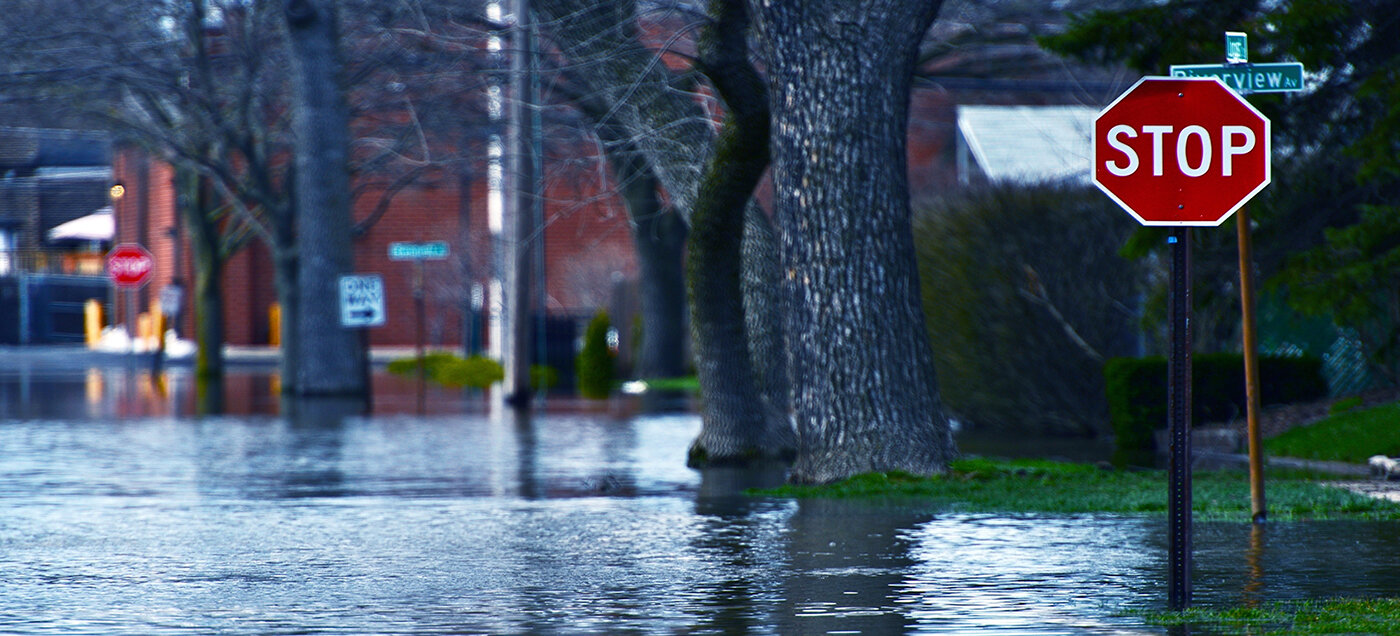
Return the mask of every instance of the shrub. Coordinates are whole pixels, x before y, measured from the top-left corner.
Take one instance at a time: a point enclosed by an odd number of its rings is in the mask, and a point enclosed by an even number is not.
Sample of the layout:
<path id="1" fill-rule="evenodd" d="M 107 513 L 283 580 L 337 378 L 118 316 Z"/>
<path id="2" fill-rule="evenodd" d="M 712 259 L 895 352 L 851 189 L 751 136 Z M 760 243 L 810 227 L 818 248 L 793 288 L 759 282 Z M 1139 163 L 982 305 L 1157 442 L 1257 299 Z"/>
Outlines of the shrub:
<path id="1" fill-rule="evenodd" d="M 449 353 L 435 352 L 424 356 L 425 375 L 434 382 L 450 388 L 473 388 L 484 389 L 504 379 L 504 371 L 501 365 L 494 360 L 479 355 L 464 359 Z M 417 357 L 393 360 L 386 367 L 390 373 L 403 376 L 414 376 L 417 372 Z"/>
<path id="2" fill-rule="evenodd" d="M 557 370 L 547 365 L 537 364 L 530 367 L 531 389 L 537 392 L 547 391 L 557 386 L 559 382 L 559 374 Z"/>
<path id="3" fill-rule="evenodd" d="M 942 397 L 949 409 L 976 427 L 1013 432 L 1095 435 L 1108 433 L 1107 407 L 1104 401 L 1103 358 L 1136 354 L 1138 284 L 1142 268 L 1118 255 L 1118 249 L 1137 226 L 1100 193 L 1089 188 L 1050 186 L 998 186 L 922 204 L 915 218 L 914 229 L 923 298 Z"/>
<path id="4" fill-rule="evenodd" d="M 480 356 L 473 356 L 466 359 L 457 359 L 452 362 L 437 369 L 433 376 L 434 379 L 445 386 L 456 388 L 474 388 L 483 389 L 504 379 L 504 370 L 501 364 L 491 359 Z"/>
<path id="5" fill-rule="evenodd" d="M 1115 462 L 1136 464 L 1152 457 L 1154 431 L 1167 427 L 1167 358 L 1157 357 L 1111 359 L 1105 363 L 1106 394 L 1110 418 L 1116 440 Z M 1217 353 L 1192 356 L 1192 425 L 1230 420 L 1242 416 L 1247 409 L 1242 355 L 1237 353 Z M 1260 406 L 1317 400 L 1328 395 L 1321 360 L 1314 357 L 1260 356 L 1259 361 Z"/>
<path id="6" fill-rule="evenodd" d="M 614 355 L 607 343 L 607 335 L 611 325 L 606 311 L 599 311 L 590 322 L 586 330 L 582 349 L 576 358 L 576 368 L 580 396 L 592 399 L 605 399 L 610 395 L 615 374 Z"/>

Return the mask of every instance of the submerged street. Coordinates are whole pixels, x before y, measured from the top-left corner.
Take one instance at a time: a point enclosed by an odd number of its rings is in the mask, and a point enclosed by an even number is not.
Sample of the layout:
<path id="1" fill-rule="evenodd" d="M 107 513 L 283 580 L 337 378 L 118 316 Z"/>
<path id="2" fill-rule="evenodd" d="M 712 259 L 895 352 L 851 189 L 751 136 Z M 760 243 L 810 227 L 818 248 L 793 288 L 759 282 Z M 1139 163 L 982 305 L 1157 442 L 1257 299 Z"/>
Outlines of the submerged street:
<path id="1" fill-rule="evenodd" d="M 777 499 L 743 495 L 742 487 L 776 484 L 782 476 L 684 468 L 684 451 L 699 429 L 699 418 L 687 412 L 647 414 L 630 397 L 597 404 L 562 400 L 527 421 L 489 413 L 479 396 L 431 395 L 434 411 L 427 417 L 383 412 L 415 404 L 412 384 L 377 376 L 376 416 L 312 420 L 281 417 L 258 387 L 229 399 L 250 413 L 196 418 L 182 410 L 190 378 L 172 369 L 162 397 L 143 368 L 48 368 L 0 374 L 0 631 L 31 634 L 578 633 L 1159 633 L 1128 612 L 1164 606 L 1165 519 L 1111 515 L 973 515 L 923 510 L 916 503 Z M 1400 586 L 1400 540 L 1383 523 L 1314 522 L 1271 525 L 1253 538 L 1248 524 L 1198 523 L 1196 589 L 1199 606 L 1387 591 Z M 230 386 L 259 387 L 271 378 L 253 371 L 231 379 Z"/>

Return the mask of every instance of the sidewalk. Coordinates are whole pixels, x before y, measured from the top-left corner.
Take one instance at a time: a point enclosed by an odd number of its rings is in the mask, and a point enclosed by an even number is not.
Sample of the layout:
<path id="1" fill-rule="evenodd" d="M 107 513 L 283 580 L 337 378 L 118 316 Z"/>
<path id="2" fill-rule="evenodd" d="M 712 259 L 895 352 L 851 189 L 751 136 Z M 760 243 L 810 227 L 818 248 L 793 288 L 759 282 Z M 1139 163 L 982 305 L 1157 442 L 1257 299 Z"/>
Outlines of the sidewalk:
<path id="1" fill-rule="evenodd" d="M 96 366 L 151 365 L 153 353 L 147 352 L 134 353 L 91 350 L 81 344 L 57 345 L 0 346 L 0 371 L 22 369 L 80 370 Z M 280 352 L 278 348 L 263 346 L 225 346 L 225 363 L 231 367 L 256 367 L 275 368 L 279 361 Z M 371 363 L 377 366 L 384 365 L 393 360 L 413 357 L 416 351 L 411 347 L 376 347 L 371 350 Z M 180 358 L 167 358 L 164 364 L 174 367 L 193 365 L 193 357 Z"/>

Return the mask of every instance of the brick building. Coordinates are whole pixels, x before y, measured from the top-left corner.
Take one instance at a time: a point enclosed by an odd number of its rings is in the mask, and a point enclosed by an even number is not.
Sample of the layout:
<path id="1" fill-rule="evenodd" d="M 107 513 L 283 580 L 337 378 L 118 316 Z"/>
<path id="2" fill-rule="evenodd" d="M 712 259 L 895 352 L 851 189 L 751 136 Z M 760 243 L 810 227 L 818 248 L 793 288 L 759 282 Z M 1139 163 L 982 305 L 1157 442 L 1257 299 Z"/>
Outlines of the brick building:
<path id="1" fill-rule="evenodd" d="M 443 241 L 449 243 L 449 258 L 424 262 L 426 342 L 430 345 L 457 348 L 470 341 L 463 331 L 483 328 L 491 299 L 485 297 L 479 310 L 473 309 L 473 288 L 485 289 L 492 262 L 485 179 L 440 178 L 396 192 L 382 217 L 354 239 L 355 272 L 381 274 L 386 288 L 387 324 L 368 330 L 372 346 L 409 346 L 415 343 L 416 327 L 413 310 L 414 262 L 390 260 L 388 246 L 395 242 Z M 608 307 L 616 283 L 636 276 L 626 213 L 620 201 L 603 186 L 598 175 L 566 165 L 548 175 L 545 194 L 545 264 L 546 314 L 559 319 L 586 320 L 596 309 Z M 172 167 L 137 150 L 128 148 L 117 151 L 112 176 L 126 193 L 113 202 L 116 218 L 116 243 L 135 242 L 146 246 L 156 259 L 149 285 L 136 292 L 143 311 L 158 299 L 161 290 L 177 281 L 189 289 L 194 273 L 187 235 L 177 212 Z M 234 345 L 269 345 L 274 334 L 270 313 L 276 298 L 270 249 L 254 238 L 226 264 L 223 277 L 227 344 Z M 371 217 L 384 192 L 366 187 L 353 203 L 352 217 L 357 223 Z M 189 294 L 185 294 L 178 331 L 192 334 L 195 317 L 191 316 Z M 126 321 L 126 303 L 117 303 L 117 321 Z"/>

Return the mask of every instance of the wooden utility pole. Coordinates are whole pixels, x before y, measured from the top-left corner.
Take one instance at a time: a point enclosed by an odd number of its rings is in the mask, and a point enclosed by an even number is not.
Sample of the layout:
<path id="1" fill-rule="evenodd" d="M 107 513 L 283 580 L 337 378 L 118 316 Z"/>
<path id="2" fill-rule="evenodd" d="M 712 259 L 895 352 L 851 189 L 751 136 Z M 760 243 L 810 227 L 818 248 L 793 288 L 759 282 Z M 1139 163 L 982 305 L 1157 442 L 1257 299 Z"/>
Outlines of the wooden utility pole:
<path id="1" fill-rule="evenodd" d="M 1237 213 L 1237 226 L 1242 317 L 1242 349 L 1245 376 L 1247 407 L 1247 430 L 1252 519 L 1255 524 L 1266 522 L 1266 511 L 1261 434 L 1259 429 L 1258 414 L 1260 406 L 1255 307 L 1255 294 L 1253 282 L 1252 245 L 1248 205 L 1241 207 Z"/>
<path id="2" fill-rule="evenodd" d="M 505 346 L 503 394 L 505 403 L 516 409 L 528 409 L 530 404 L 531 320 L 531 292 L 533 259 L 531 248 L 537 228 L 532 207 L 538 199 L 539 163 L 532 140 L 534 136 L 532 110 L 538 102 L 537 85 L 531 77 L 535 71 L 535 45 L 528 0 L 512 0 L 512 11 L 514 19 L 511 42 L 511 87 L 509 104 L 508 159 L 513 186 L 507 200 L 507 217 L 504 229 L 505 263 Z"/>

